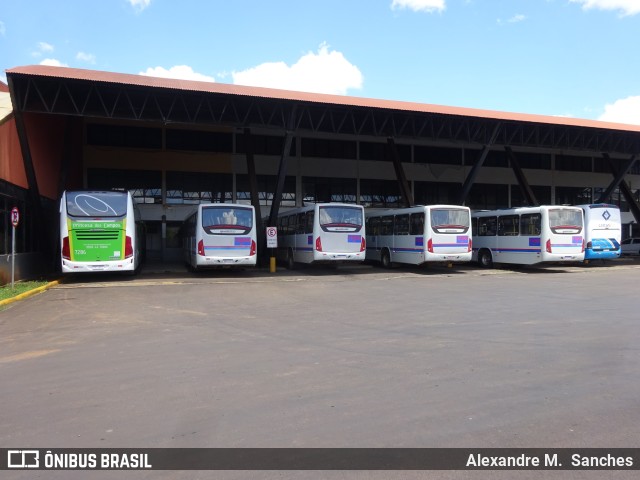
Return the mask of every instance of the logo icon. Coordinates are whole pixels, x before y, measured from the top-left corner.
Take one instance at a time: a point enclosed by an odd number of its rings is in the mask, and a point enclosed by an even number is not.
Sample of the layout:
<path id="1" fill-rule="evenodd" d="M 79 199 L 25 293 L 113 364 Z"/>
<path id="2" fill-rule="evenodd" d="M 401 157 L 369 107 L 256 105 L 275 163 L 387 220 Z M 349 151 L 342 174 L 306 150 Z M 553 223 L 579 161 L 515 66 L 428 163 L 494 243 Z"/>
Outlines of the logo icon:
<path id="1" fill-rule="evenodd" d="M 7 468 L 17 468 L 21 469 L 30 468 L 39 468 L 39 450 L 8 450 L 7 455 Z"/>
<path id="2" fill-rule="evenodd" d="M 607 211 L 609 210 L 605 210 L 602 215 L 602 216 L 604 219 L 604 220 L 608 221 L 611 216 L 611 214 Z"/>

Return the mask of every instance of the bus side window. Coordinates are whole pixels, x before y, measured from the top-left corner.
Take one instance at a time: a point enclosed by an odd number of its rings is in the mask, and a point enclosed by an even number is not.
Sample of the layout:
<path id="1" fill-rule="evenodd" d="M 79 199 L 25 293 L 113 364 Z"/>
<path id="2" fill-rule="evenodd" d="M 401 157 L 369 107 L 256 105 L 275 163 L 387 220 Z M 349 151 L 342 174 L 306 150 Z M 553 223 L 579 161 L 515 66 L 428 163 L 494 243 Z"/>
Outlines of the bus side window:
<path id="1" fill-rule="evenodd" d="M 314 213 L 316 213 L 312 210 L 306 213 L 305 221 L 306 221 L 304 234 L 305 233 L 309 234 L 313 233 Z"/>
<path id="2" fill-rule="evenodd" d="M 498 219 L 498 236 L 517 236 L 519 233 L 519 215 L 509 215 L 507 216 L 500 216 Z"/>
<path id="3" fill-rule="evenodd" d="M 478 220 L 477 218 L 473 218 L 471 219 L 472 225 L 472 236 L 477 236 L 478 234 Z"/>
<path id="4" fill-rule="evenodd" d="M 375 236 L 380 235 L 380 218 L 378 217 L 372 217 L 368 219 L 369 221 L 367 227 L 367 232 L 370 232 L 370 234 Z"/>
<path id="5" fill-rule="evenodd" d="M 497 221 L 497 217 L 480 217 L 478 220 L 478 236 L 495 236 L 496 234 Z"/>
<path id="6" fill-rule="evenodd" d="M 305 227 L 305 213 L 299 213 L 297 217 L 297 221 L 295 233 L 300 234 L 304 233 Z"/>
<path id="7" fill-rule="evenodd" d="M 295 231 L 295 219 L 296 219 L 295 215 L 288 215 L 286 223 L 285 221 L 286 234 L 289 235 L 293 234 Z"/>
<path id="8" fill-rule="evenodd" d="M 422 212 L 417 213 L 410 214 L 410 228 L 409 235 L 423 235 L 424 233 L 425 214 Z"/>
<path id="9" fill-rule="evenodd" d="M 396 235 L 408 235 L 410 227 L 409 222 L 410 218 L 408 214 L 399 215 L 395 216 L 394 233 Z"/>
<path id="10" fill-rule="evenodd" d="M 380 230 L 381 230 L 380 234 L 383 235 L 392 235 L 393 233 L 393 216 L 385 216 L 381 218 L 381 226 Z"/>
<path id="11" fill-rule="evenodd" d="M 538 213 L 534 214 L 524 214 L 521 216 L 520 229 L 521 235 L 528 236 L 536 236 L 541 234 L 541 215 Z"/>

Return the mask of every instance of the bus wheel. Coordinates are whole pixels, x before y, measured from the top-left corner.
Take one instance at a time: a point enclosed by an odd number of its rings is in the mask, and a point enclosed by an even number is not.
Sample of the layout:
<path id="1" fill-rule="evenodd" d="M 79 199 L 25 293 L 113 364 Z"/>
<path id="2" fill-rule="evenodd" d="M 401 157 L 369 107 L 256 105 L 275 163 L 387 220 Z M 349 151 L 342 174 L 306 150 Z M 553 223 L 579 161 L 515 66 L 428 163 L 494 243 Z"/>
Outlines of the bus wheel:
<path id="1" fill-rule="evenodd" d="M 292 249 L 288 249 L 287 251 L 286 260 L 286 268 L 289 270 L 293 270 L 295 266 L 294 258 Z"/>
<path id="2" fill-rule="evenodd" d="M 389 251 L 384 249 L 381 255 L 381 263 L 383 267 L 388 269 L 392 267 L 392 264 Z"/>
<path id="3" fill-rule="evenodd" d="M 479 255 L 478 260 L 480 265 L 485 268 L 490 268 L 493 266 L 493 262 L 491 252 L 488 250 L 484 249 L 480 251 L 478 255 Z"/>

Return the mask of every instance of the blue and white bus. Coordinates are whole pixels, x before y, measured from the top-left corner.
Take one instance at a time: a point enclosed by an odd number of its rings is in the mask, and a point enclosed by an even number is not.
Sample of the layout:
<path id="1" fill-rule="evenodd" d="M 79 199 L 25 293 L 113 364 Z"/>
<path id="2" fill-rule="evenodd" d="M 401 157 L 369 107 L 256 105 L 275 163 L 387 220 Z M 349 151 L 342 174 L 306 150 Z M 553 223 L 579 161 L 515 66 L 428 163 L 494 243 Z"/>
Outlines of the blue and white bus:
<path id="1" fill-rule="evenodd" d="M 358 205 L 338 203 L 318 203 L 284 211 L 278 214 L 278 245 L 277 256 L 280 261 L 284 261 L 288 268 L 293 268 L 295 263 L 321 263 L 336 264 L 342 262 L 363 262 L 366 254 L 366 246 L 364 216 L 364 208 Z"/>
<path id="2" fill-rule="evenodd" d="M 255 212 L 253 206 L 227 203 L 208 203 L 198 205 L 195 211 L 185 219 L 183 227 L 183 254 L 185 263 L 193 270 L 214 267 L 234 267 L 255 266 L 257 262 L 257 242 Z"/>
<path id="3" fill-rule="evenodd" d="M 124 191 L 81 191 L 63 191 L 60 203 L 59 224 L 61 251 L 61 270 L 63 274 L 76 273 L 109 272 L 122 272 L 135 273 L 139 271 L 144 253 L 144 227 L 139 212 L 130 192 Z"/>
<path id="4" fill-rule="evenodd" d="M 367 260 L 380 262 L 384 268 L 389 268 L 395 263 L 419 265 L 430 262 L 467 262 L 471 260 L 472 252 L 471 222 L 470 209 L 464 206 L 444 205 L 429 205 L 367 212 L 366 230 L 367 234 Z"/>
<path id="5" fill-rule="evenodd" d="M 600 259 L 611 259 L 621 257 L 621 217 L 619 207 L 609 204 L 586 204 L 584 205 L 577 205 L 584 211 L 585 239 L 586 243 L 585 252 L 585 260 Z"/>
<path id="6" fill-rule="evenodd" d="M 584 235 L 583 212 L 581 208 L 573 206 L 547 206 L 525 207 L 487 211 L 472 212 L 473 240 L 473 260 L 478 262 L 482 267 L 490 267 L 495 263 L 531 265 L 543 262 L 581 262 L 584 258 L 585 240 Z"/>

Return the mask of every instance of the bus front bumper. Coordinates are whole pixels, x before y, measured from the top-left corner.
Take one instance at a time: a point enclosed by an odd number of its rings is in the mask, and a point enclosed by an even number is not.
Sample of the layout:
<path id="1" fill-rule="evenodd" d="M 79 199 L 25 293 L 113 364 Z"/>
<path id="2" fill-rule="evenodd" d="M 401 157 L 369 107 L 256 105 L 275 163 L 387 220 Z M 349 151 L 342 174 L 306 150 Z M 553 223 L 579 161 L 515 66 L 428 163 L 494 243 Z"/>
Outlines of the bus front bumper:
<path id="1" fill-rule="evenodd" d="M 325 261 L 329 262 L 344 261 L 350 262 L 351 261 L 365 261 L 366 251 L 358 252 L 322 252 L 314 251 L 314 261 L 321 262 Z"/>
<path id="2" fill-rule="evenodd" d="M 62 274 L 71 273 L 84 273 L 107 272 L 114 272 L 133 271 L 135 268 L 133 258 L 129 258 L 124 260 L 99 262 L 77 262 L 65 259 L 62 260 Z"/>
<path id="3" fill-rule="evenodd" d="M 237 266 L 255 266 L 257 259 L 256 254 L 251 256 L 232 257 L 198 256 L 197 259 L 197 267 L 214 267 Z"/>

